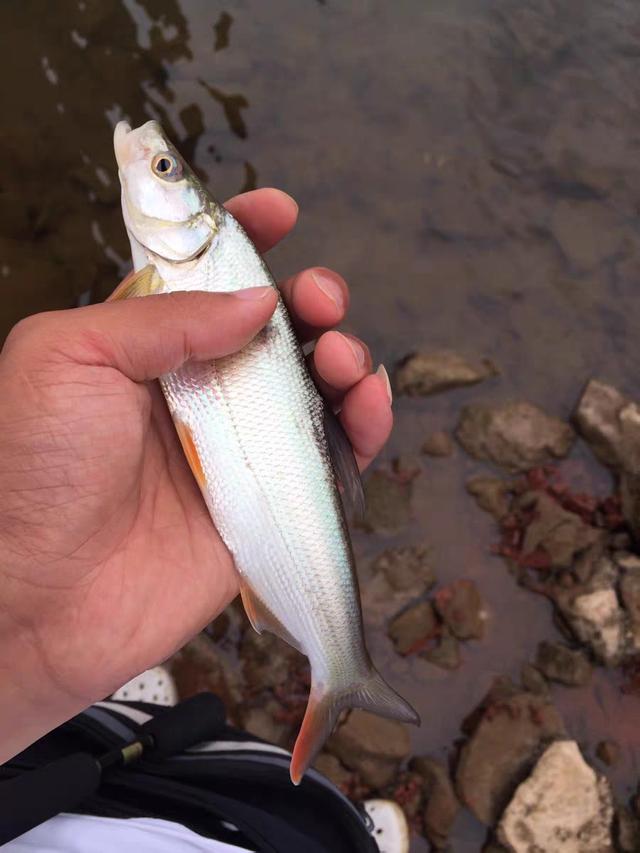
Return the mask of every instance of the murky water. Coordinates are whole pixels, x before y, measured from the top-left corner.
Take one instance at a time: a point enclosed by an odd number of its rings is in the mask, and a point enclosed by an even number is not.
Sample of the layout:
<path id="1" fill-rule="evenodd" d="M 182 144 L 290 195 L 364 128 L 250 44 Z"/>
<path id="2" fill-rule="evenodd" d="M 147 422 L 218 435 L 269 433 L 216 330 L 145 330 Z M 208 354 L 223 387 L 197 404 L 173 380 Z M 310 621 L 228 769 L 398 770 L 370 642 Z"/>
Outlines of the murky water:
<path id="1" fill-rule="evenodd" d="M 421 401 L 397 400 L 398 425 L 388 452 L 417 451 L 426 432 L 454 425 L 461 404 L 471 399 L 525 398 L 567 417 L 585 380 L 596 374 L 638 397 L 640 302 L 640 90 L 637 83 L 640 52 L 640 8 L 635 0 L 428 0 L 354 0 L 246 0 L 228 4 L 203 0 L 62 0 L 54 5 L 46 0 L 6 0 L 0 6 L 0 28 L 9 36 L 4 47 L 0 272 L 0 323 L 3 333 L 24 314 L 106 296 L 128 263 L 110 135 L 114 119 L 159 117 L 220 198 L 256 185 L 282 187 L 298 198 L 302 213 L 298 229 L 269 259 L 281 276 L 313 263 L 335 267 L 354 288 L 350 326 L 369 341 L 376 358 L 391 365 L 412 348 L 442 345 L 497 361 L 503 376 L 481 387 Z M 554 635 L 548 603 L 518 588 L 489 550 L 496 531 L 463 491 L 465 479 L 480 468 L 460 452 L 451 460 L 428 461 L 417 485 L 414 524 L 401 541 L 428 540 L 441 582 L 463 576 L 475 579 L 492 613 L 486 641 L 464 646 L 462 669 L 446 674 L 421 661 L 398 664 L 385 637 L 375 632 L 370 642 L 389 668 L 397 669 L 425 724 L 415 735 L 416 748 L 446 757 L 459 733 L 459 723 L 499 673 L 516 674 L 541 639 Z M 610 776 L 626 794 L 638 780 L 637 705 L 599 671 L 591 689 L 553 691 L 568 727 L 590 757 L 598 740 L 613 733 L 625 747 L 625 758 Z M 452 844 L 456 853 L 479 851 L 484 832 L 463 815 Z M 607 480 L 580 450 L 574 465 L 601 490 Z M 380 550 L 388 541 L 358 533 L 356 547 L 361 558 Z"/>

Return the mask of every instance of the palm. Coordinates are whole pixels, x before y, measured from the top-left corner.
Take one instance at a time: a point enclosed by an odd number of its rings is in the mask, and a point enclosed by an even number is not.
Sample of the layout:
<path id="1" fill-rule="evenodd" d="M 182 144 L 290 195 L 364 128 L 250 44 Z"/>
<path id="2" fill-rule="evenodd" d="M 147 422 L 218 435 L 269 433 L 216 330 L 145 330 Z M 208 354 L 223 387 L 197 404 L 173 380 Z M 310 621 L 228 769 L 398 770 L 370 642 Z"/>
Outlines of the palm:
<path id="1" fill-rule="evenodd" d="M 157 383 L 135 381 L 102 357 L 102 349 L 122 327 L 94 334 L 111 309 L 102 306 L 34 318 L 4 349 L 0 363 L 0 389 L 7 404 L 0 412 L 0 536 L 3 557 L 0 567 L 0 638 L 20 635 L 20 647 L 44 680 L 33 693 L 71 698 L 63 707 L 87 704 L 110 693 L 135 674 L 167 657 L 222 609 L 238 591 L 233 561 L 216 531 L 188 467 Z M 352 347 L 342 336 L 330 333 L 320 337 L 312 368 L 325 394 L 342 404 L 342 420 L 363 466 L 375 454 L 388 435 L 391 419 L 388 397 L 378 378 L 370 375 L 370 358 L 354 359 Z M 343 318 L 347 289 L 340 305 L 328 298 L 309 270 L 284 283 L 281 291 L 304 340 L 317 337 L 320 331 Z M 272 220 L 278 217 L 278 201 L 259 190 L 243 219 L 263 249 L 280 239 L 292 224 L 275 227 Z"/>

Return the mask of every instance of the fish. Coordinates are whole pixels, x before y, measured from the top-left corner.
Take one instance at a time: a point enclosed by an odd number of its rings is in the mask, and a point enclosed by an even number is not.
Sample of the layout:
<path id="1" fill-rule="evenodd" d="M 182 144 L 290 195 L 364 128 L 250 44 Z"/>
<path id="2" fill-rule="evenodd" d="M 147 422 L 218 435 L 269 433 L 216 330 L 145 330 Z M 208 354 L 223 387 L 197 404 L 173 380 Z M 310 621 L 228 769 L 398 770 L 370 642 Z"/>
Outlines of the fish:
<path id="1" fill-rule="evenodd" d="M 179 438 L 213 522 L 233 558 L 245 610 L 254 630 L 273 632 L 309 658 L 311 673 L 310 695 L 290 761 L 290 779 L 297 785 L 335 726 L 342 709 L 359 708 L 390 718 L 419 725 L 418 713 L 378 674 L 365 645 L 362 614 L 352 548 L 342 500 L 362 509 L 362 485 L 352 449 L 338 421 L 316 389 L 284 303 L 279 296 L 274 314 L 261 332 L 239 352 L 210 362 L 189 362 L 159 380 Z M 223 292 L 262 285 L 278 288 L 267 266 L 242 226 L 211 196 L 155 120 L 134 129 L 120 121 L 114 130 L 114 146 L 122 192 L 122 213 L 132 252 L 133 271 L 113 294 L 113 299 L 140 298 L 151 294 L 193 290 Z"/>

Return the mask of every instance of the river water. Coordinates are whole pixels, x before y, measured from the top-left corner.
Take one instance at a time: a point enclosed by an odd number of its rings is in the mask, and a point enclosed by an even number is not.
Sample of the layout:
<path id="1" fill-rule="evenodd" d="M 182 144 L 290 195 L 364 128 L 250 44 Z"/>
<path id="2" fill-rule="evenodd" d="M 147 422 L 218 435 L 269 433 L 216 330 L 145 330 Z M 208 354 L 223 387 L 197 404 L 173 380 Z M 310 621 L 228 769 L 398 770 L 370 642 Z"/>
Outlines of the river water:
<path id="1" fill-rule="evenodd" d="M 299 227 L 269 258 L 279 276 L 315 263 L 336 268 L 354 289 L 349 326 L 369 341 L 375 358 L 391 367 L 411 349 L 445 346 L 475 357 L 490 357 L 502 368 L 500 378 L 473 389 L 396 403 L 397 425 L 388 453 L 417 452 L 428 431 L 453 428 L 461 405 L 472 399 L 526 398 L 559 417 L 568 417 L 586 379 L 596 375 L 639 397 L 640 163 L 640 7 L 635 0 L 396 0 L 280 0 L 225 3 L 209 0 L 6 0 L 0 6 L 0 28 L 7 37 L 2 80 L 0 303 L 1 333 L 27 313 L 105 298 L 128 263 L 111 142 L 113 121 L 125 116 L 136 124 L 157 116 L 220 199 L 252 186 L 279 186 L 294 195 L 302 207 Z M 415 748 L 445 758 L 450 754 L 462 720 L 498 674 L 516 675 L 542 638 L 557 637 L 548 603 L 519 588 L 490 550 L 496 530 L 465 493 L 464 481 L 482 469 L 459 450 L 453 459 L 427 461 L 416 486 L 413 525 L 394 540 L 358 533 L 355 546 L 362 562 L 389 544 L 427 540 L 441 582 L 465 576 L 476 581 L 491 613 L 486 640 L 464 646 L 462 669 L 448 674 L 421 661 L 398 664 L 384 635 L 374 631 L 370 643 L 422 714 L 423 727 L 413 735 Z M 587 757 L 601 738 L 613 735 L 624 747 L 623 761 L 609 775 L 621 795 L 628 795 L 638 780 L 637 698 L 621 696 L 614 682 L 600 669 L 589 689 L 554 688 L 554 698 Z M 478 852 L 485 832 L 465 813 L 455 824 L 454 853 Z M 593 490 L 607 491 L 606 477 L 580 447 L 569 464 Z"/>

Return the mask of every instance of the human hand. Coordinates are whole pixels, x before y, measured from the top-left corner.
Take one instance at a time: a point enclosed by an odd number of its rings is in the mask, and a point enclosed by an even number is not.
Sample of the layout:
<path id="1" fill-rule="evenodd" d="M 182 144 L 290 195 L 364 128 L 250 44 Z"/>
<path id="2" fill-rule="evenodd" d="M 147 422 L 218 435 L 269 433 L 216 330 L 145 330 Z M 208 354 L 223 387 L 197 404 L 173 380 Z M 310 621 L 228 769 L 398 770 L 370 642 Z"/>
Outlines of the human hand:
<path id="1" fill-rule="evenodd" d="M 232 558 L 217 534 L 189 469 L 158 386 L 153 379 L 180 366 L 187 358 L 210 359 L 238 350 L 264 326 L 276 306 L 274 292 L 250 301 L 230 294 L 180 293 L 36 315 L 18 324 L 7 339 L 0 360 L 0 763 L 89 704 L 105 697 L 136 674 L 167 658 L 222 610 L 239 591 Z M 303 341 L 318 339 L 311 368 L 324 395 L 341 408 L 341 419 L 362 468 L 374 457 L 389 436 L 392 418 L 387 379 L 371 373 L 369 350 L 357 339 L 326 330 L 343 320 L 348 302 L 348 288 L 338 274 L 316 267 L 282 282 L 281 292 Z M 226 206 L 245 227 L 262 253 L 268 250 L 293 228 L 298 208 L 288 196 L 275 190 L 259 190 L 232 199 Z"/>

